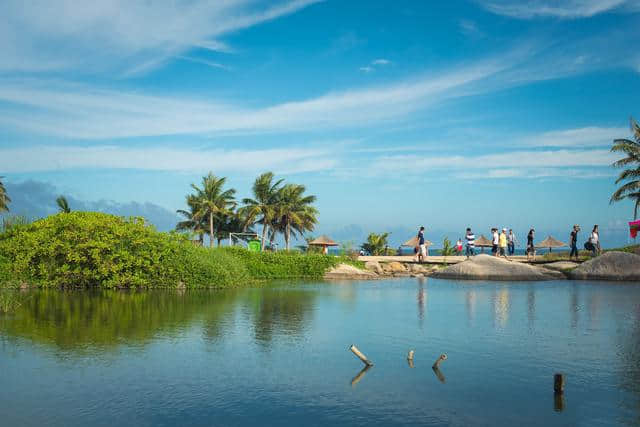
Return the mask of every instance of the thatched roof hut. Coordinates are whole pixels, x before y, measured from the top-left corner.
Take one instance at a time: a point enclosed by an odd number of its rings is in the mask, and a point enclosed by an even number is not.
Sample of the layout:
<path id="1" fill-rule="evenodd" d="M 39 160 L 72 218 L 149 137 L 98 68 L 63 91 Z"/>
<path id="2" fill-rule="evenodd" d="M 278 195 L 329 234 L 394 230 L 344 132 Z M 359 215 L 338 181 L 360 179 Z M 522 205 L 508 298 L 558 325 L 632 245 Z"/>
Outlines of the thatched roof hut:
<path id="1" fill-rule="evenodd" d="M 475 246 L 478 247 L 491 247 L 493 246 L 492 241 L 488 239 L 483 235 L 482 234 L 479 238 L 475 239 Z"/>
<path id="2" fill-rule="evenodd" d="M 324 254 L 328 254 L 328 247 L 331 246 L 339 246 L 339 244 L 334 241 L 326 235 L 322 235 L 308 243 L 309 246 L 321 246 L 322 248 L 322 253 Z"/>
<path id="3" fill-rule="evenodd" d="M 401 245 L 401 246 L 408 247 L 414 247 L 418 246 L 418 240 L 417 236 L 414 236 L 414 237 L 408 240 Z M 433 243 L 425 239 L 425 244 L 426 246 L 430 246 L 434 244 Z"/>
<path id="4" fill-rule="evenodd" d="M 541 241 L 536 244 L 535 246 L 541 248 L 548 248 L 550 253 L 552 249 L 553 248 L 565 247 L 568 245 L 556 239 L 551 236 L 548 236 L 548 237 Z"/>

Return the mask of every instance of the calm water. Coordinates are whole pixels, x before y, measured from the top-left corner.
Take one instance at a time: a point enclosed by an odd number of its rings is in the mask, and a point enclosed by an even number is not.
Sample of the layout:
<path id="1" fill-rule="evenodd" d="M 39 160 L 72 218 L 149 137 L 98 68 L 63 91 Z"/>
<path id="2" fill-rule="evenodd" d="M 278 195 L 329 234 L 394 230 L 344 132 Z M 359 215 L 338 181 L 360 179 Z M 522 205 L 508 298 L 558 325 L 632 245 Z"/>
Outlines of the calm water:
<path id="1" fill-rule="evenodd" d="M 0 422 L 3 426 L 170 425 L 636 425 L 640 424 L 640 285 L 590 282 L 498 283 L 398 279 L 378 282 L 275 284 L 255 289 L 200 292 L 72 292 L 44 291 L 23 293 L 24 303 L 13 316 L 0 315 Z M 362 364 L 346 349 L 354 342 L 376 365 L 360 376 Z M 553 372 L 564 372 L 567 384 L 563 401 L 553 399 Z M 442 351 L 449 355 L 437 377 L 430 366 Z M 415 349 L 414 368 L 408 367 L 406 352 Z"/>

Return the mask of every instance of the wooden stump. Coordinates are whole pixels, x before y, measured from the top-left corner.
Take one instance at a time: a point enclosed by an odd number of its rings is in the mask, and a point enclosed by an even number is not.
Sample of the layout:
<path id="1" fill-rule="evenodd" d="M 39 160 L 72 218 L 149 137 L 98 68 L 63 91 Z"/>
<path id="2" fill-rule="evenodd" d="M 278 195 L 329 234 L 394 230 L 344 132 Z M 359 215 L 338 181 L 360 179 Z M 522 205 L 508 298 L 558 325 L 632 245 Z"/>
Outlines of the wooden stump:
<path id="1" fill-rule="evenodd" d="M 355 345 L 351 345 L 349 349 L 350 349 L 352 353 L 362 361 L 365 365 L 369 366 L 373 366 L 373 363 L 358 349 Z"/>

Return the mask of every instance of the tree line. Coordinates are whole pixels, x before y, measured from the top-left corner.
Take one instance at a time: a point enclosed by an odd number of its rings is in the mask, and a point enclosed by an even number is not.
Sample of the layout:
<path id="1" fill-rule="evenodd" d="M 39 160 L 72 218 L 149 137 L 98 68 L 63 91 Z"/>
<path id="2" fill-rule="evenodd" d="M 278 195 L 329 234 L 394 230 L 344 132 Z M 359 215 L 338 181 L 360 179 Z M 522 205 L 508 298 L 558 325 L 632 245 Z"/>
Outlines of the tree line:
<path id="1" fill-rule="evenodd" d="M 188 210 L 177 210 L 185 219 L 178 223 L 176 229 L 180 231 L 190 231 L 196 234 L 203 245 L 205 235 L 209 235 L 211 247 L 217 241 L 218 245 L 232 233 L 253 232 L 253 227 L 261 226 L 261 244 L 263 250 L 267 239 L 272 245 L 279 233 L 284 236 L 286 250 L 290 249 L 291 239 L 313 230 L 317 222 L 318 211 L 313 205 L 316 200 L 316 196 L 306 194 L 305 185 L 285 183 L 283 179 L 276 179 L 272 172 L 266 172 L 257 177 L 252 186 L 252 198 L 243 198 L 240 202 L 236 198 L 236 189 L 226 187 L 226 178 L 217 176 L 211 173 L 203 177 L 200 185 L 191 184 L 193 192 L 185 197 Z"/>

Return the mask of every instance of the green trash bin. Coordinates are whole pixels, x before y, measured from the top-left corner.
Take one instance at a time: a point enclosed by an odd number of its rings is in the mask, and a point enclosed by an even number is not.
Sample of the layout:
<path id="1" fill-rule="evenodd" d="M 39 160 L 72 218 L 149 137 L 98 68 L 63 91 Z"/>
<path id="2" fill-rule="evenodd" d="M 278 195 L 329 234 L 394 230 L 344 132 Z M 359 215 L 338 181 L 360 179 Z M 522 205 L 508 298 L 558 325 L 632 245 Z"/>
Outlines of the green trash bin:
<path id="1" fill-rule="evenodd" d="M 261 244 L 259 240 L 250 240 L 247 245 L 248 250 L 252 252 L 260 252 L 261 250 Z"/>

